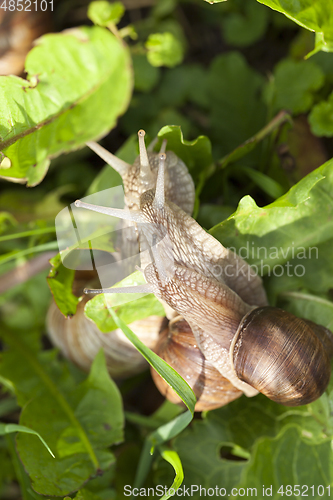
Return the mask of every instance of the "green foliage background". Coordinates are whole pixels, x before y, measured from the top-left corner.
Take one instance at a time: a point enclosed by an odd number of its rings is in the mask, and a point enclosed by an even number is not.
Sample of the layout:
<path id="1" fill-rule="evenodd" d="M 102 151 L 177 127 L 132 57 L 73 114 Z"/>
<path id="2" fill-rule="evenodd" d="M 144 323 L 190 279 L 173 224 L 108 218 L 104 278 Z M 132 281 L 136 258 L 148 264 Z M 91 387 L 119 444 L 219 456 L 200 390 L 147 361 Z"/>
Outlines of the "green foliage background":
<path id="1" fill-rule="evenodd" d="M 53 15 L 58 32 L 42 36 L 26 57 L 25 76 L 0 76 L 0 308 L 0 336 L 3 348 L 0 361 L 0 497 L 29 500 L 48 497 L 94 500 L 125 498 L 124 486 L 226 488 L 226 496 L 236 487 L 241 498 L 248 488 L 257 488 L 256 498 L 264 498 L 263 487 L 272 487 L 272 498 L 308 493 L 313 498 L 326 498 L 333 483 L 332 436 L 332 382 L 320 399 L 309 405 L 291 409 L 276 404 L 260 395 L 252 399 L 243 398 L 193 419 L 194 395 L 182 378 L 142 344 L 126 325 L 141 316 L 164 313 L 156 300 L 145 297 L 113 312 L 98 295 L 88 303 L 84 313 L 104 331 L 119 326 L 143 355 L 180 394 L 188 410 L 160 401 L 147 372 L 117 385 L 108 374 L 103 353 L 98 354 L 88 375 L 64 358 L 45 339 L 45 319 L 52 294 L 60 310 L 69 317 L 75 314 L 78 300 L 71 291 L 75 272 L 63 266 L 58 251 L 54 221 L 58 212 L 78 198 L 120 184 L 119 176 L 108 166 L 102 165 L 84 146 L 86 141 L 103 139 L 103 145 L 129 163 L 137 156 L 136 131 L 144 127 L 150 139 L 158 135 L 157 147 L 165 137 L 169 148 L 186 162 L 196 185 L 195 219 L 226 246 L 236 249 L 263 276 L 270 303 L 333 329 L 333 145 L 333 0 L 306 1 L 234 0 L 206 3 L 202 0 L 160 0 L 143 8 L 104 1 L 78 6 L 78 2 L 59 2 Z"/>

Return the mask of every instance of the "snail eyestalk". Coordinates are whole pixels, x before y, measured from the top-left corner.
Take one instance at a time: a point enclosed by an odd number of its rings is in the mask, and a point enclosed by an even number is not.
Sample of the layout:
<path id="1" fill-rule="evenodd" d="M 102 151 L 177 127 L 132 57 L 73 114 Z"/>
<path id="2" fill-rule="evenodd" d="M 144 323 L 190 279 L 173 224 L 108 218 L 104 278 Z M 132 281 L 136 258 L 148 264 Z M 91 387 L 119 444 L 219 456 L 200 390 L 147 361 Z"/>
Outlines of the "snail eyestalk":
<path id="1" fill-rule="evenodd" d="M 148 155 L 144 139 L 145 135 L 145 131 L 143 130 L 139 130 L 138 135 L 139 143 L 140 165 L 140 177 L 144 182 L 146 179 L 150 179 L 152 175 L 150 167 Z"/>
<path id="2" fill-rule="evenodd" d="M 78 208 L 82 208 L 86 209 L 107 215 L 112 216 L 126 220 L 132 221 L 138 223 L 143 222 L 139 212 L 126 210 L 122 209 L 108 207 L 104 207 L 91 204 L 83 202 L 80 200 L 76 200 L 74 204 Z"/>
<path id="3" fill-rule="evenodd" d="M 131 165 L 120 159 L 108 151 L 97 143 L 92 141 L 90 141 L 85 144 L 91 149 L 101 158 L 122 176 L 127 173 Z"/>
<path id="4" fill-rule="evenodd" d="M 87 294 L 93 293 L 94 294 L 100 294 L 105 293 L 103 294 L 130 293 L 153 293 L 153 287 L 149 284 L 143 284 L 141 285 L 137 285 L 126 287 L 105 288 L 101 289 L 84 289 L 84 293 Z"/>
<path id="5" fill-rule="evenodd" d="M 157 179 L 156 186 L 155 196 L 154 200 L 153 205 L 154 208 L 160 211 L 163 210 L 165 203 L 165 191 L 164 174 L 165 168 L 166 154 L 162 153 L 160 156 L 159 166 Z"/>

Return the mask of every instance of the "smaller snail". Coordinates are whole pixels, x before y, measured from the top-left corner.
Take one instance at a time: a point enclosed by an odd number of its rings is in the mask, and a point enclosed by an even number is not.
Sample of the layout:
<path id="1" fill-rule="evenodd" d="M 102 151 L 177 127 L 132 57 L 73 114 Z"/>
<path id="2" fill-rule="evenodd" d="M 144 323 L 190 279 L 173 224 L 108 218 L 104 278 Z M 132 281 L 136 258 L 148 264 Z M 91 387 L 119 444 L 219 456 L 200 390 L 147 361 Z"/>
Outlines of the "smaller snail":
<path id="1" fill-rule="evenodd" d="M 330 363 L 333 347 L 332 333 L 324 327 L 312 324 L 280 309 L 267 306 L 267 301 L 260 277 L 250 272 L 246 263 L 236 255 L 226 249 L 210 235 L 205 232 L 193 219 L 180 208 L 165 198 L 164 175 L 166 157 L 162 152 L 155 190 L 151 188 L 140 196 L 140 209 L 131 212 L 92 205 L 77 201 L 76 206 L 115 216 L 139 224 L 153 254 L 153 259 L 142 271 L 147 283 L 141 286 L 98 290 L 99 293 L 140 292 L 151 292 L 170 306 L 188 322 L 204 358 L 238 389 L 249 397 L 261 392 L 274 401 L 291 406 L 306 404 L 318 398 L 328 385 L 331 370 Z M 245 268 L 247 273 L 238 271 Z"/>
<path id="2" fill-rule="evenodd" d="M 165 361 L 176 370 L 191 387 L 197 399 L 195 407 L 195 411 L 199 411 L 212 410 L 225 405 L 241 396 L 242 392 L 234 387 L 231 382 L 221 375 L 203 355 L 199 348 L 189 325 L 183 318 L 178 316 L 170 321 L 168 327 L 163 330 L 160 335 L 154 350 Z M 151 374 L 156 386 L 165 397 L 173 403 L 177 404 L 181 403 L 181 399 L 157 372 L 151 366 Z"/>
<path id="3" fill-rule="evenodd" d="M 98 351 L 103 347 L 109 374 L 116 379 L 123 379 L 139 373 L 147 369 L 149 365 L 119 328 L 104 334 L 95 323 L 87 318 L 84 313 L 85 306 L 90 298 L 86 294 L 79 303 L 75 315 L 71 318 L 66 318 L 60 311 L 53 300 L 50 306 L 47 315 L 46 321 L 48 334 L 53 344 L 60 349 L 64 356 L 72 361 L 83 370 L 88 371 Z M 146 346 L 153 349 L 158 339 L 159 332 L 162 327 L 164 318 L 159 316 L 152 316 L 139 320 L 130 323 L 130 327 Z M 78 271 L 75 276 L 73 292 L 78 297 L 82 295 L 84 286 L 96 284 L 94 272 L 89 271 Z"/>

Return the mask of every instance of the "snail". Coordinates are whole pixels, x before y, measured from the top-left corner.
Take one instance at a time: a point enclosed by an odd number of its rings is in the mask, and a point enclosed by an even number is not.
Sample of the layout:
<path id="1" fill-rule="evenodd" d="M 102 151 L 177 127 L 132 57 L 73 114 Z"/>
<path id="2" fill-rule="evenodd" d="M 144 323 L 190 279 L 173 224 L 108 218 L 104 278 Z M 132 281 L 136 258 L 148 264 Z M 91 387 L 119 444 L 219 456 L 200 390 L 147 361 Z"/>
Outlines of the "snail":
<path id="1" fill-rule="evenodd" d="M 162 331 L 155 347 L 155 351 L 186 380 L 196 395 L 197 401 L 195 407 L 195 411 L 213 410 L 226 404 L 241 396 L 242 392 L 234 387 L 229 380 L 222 376 L 219 371 L 215 369 L 211 363 L 207 361 L 198 347 L 189 324 L 181 316 L 177 316 L 169 322 L 169 326 Z M 151 366 L 151 374 L 156 386 L 159 390 L 167 399 L 173 403 L 178 404 L 182 403 L 180 398 L 158 373 Z"/>
<path id="2" fill-rule="evenodd" d="M 141 242 L 145 240 L 151 251 L 149 258 L 145 254 L 143 271 L 146 282 L 143 286 L 95 290 L 95 293 L 145 292 L 153 293 L 187 321 L 193 333 L 195 341 L 205 360 L 239 391 L 250 397 L 261 392 L 274 401 L 289 406 L 307 404 L 318 398 L 328 385 L 331 370 L 330 363 L 333 352 L 333 335 L 328 329 L 297 317 L 280 309 L 268 306 L 266 295 L 261 280 L 241 258 L 229 250 L 202 229 L 198 223 L 185 211 L 167 198 L 165 186 L 165 166 L 167 155 L 163 150 L 159 155 L 159 166 L 156 186 L 141 192 L 139 207 L 130 211 L 92 205 L 76 200 L 75 206 L 117 217 L 137 224 Z M 200 372 L 191 385 L 196 386 Z M 238 396 L 232 393 L 231 400 Z M 170 331 L 171 340 L 175 333 Z M 182 347 L 176 336 L 176 342 Z"/>
<path id="3" fill-rule="evenodd" d="M 103 348 L 109 373 L 113 378 L 120 379 L 135 375 L 147 369 L 147 362 L 127 338 L 119 328 L 106 334 L 100 331 L 96 324 L 88 319 L 84 313 L 84 308 L 89 298 L 86 294 L 79 303 L 76 313 L 72 318 L 66 318 L 60 311 L 54 301 L 50 304 L 46 320 L 48 335 L 53 344 L 60 349 L 64 356 L 72 361 L 83 370 L 88 371 L 98 351 Z M 159 316 L 150 316 L 150 317 L 132 322 L 130 327 L 148 348 L 153 349 L 158 339 L 159 332 L 162 327 L 164 318 Z M 75 276 L 73 293 L 78 296 L 82 295 L 84 286 L 88 283 L 95 284 L 95 275 L 90 271 L 78 271 Z"/>

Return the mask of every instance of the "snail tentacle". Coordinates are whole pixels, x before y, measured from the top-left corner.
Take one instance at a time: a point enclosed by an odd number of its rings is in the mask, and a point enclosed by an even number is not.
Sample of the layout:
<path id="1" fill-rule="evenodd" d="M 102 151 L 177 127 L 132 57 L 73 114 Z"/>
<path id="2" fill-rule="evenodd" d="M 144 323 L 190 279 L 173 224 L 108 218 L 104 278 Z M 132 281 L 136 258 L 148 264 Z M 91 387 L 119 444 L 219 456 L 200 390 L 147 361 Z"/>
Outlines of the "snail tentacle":
<path id="1" fill-rule="evenodd" d="M 98 294 L 105 293 L 103 294 L 130 293 L 153 293 L 153 287 L 149 284 L 144 284 L 140 285 L 136 285 L 124 287 L 105 288 L 101 289 L 84 289 L 84 293 L 88 294 L 91 293 Z"/>
<path id="2" fill-rule="evenodd" d="M 153 206 L 155 210 L 157 210 L 161 211 L 164 209 L 165 201 L 165 186 L 164 177 L 165 165 L 166 155 L 167 154 L 164 153 L 160 154 L 160 159 L 157 179 L 156 184 L 155 197 L 153 202 Z"/>
<path id="3" fill-rule="evenodd" d="M 122 176 L 124 176 L 130 169 L 131 165 L 122 160 L 108 151 L 97 143 L 93 141 L 90 141 L 85 144 L 98 155 L 102 159 Z"/>
<path id="4" fill-rule="evenodd" d="M 108 207 L 104 207 L 83 202 L 80 200 L 75 200 L 75 207 L 82 208 L 86 209 L 107 215 L 112 216 L 126 220 L 136 222 L 138 223 L 143 222 L 142 218 L 139 212 L 134 211 L 130 211 L 123 209 L 114 208 Z"/>

